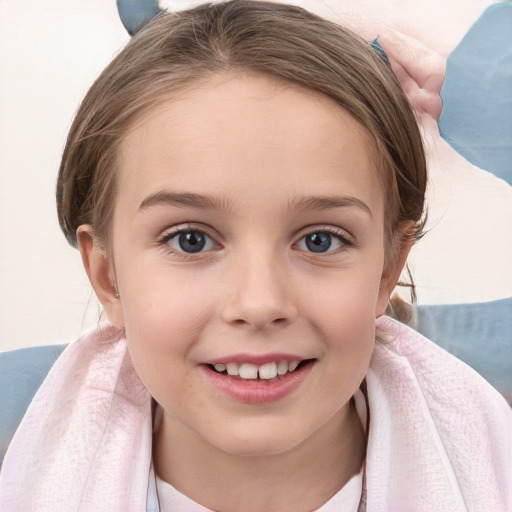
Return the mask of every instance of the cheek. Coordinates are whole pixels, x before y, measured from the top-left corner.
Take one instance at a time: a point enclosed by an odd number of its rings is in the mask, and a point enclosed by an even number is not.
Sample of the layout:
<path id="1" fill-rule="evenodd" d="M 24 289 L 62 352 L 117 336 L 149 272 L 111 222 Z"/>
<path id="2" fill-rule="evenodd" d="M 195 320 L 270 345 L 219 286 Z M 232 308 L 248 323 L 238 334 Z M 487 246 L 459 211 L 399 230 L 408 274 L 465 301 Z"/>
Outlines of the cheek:
<path id="1" fill-rule="evenodd" d="M 308 310 L 308 316 L 314 327 L 324 341 L 328 364 L 331 371 L 327 373 L 334 376 L 331 382 L 332 386 L 339 386 L 340 382 L 349 388 L 359 385 L 366 371 L 373 348 L 375 339 L 375 310 L 378 294 L 379 278 L 378 274 L 365 273 L 365 278 L 360 275 L 355 275 L 350 279 L 345 276 L 334 277 L 316 289 L 316 291 L 304 305 Z"/>
<path id="2" fill-rule="evenodd" d="M 200 272 L 177 270 L 171 265 L 163 264 L 150 260 L 135 263 L 123 273 L 128 276 L 122 294 L 122 301 L 127 330 L 141 330 L 140 334 L 163 330 L 168 337 L 174 332 L 182 332 L 198 328 L 207 318 L 209 306 L 214 300 L 212 296 L 213 290 L 209 289 L 210 281 Z"/>
<path id="3" fill-rule="evenodd" d="M 193 280 L 167 277 L 165 272 L 157 273 L 158 279 L 153 279 L 148 276 L 130 280 L 128 288 L 123 291 L 122 303 L 127 342 L 134 365 L 141 376 L 153 372 L 168 371 L 169 362 L 183 360 L 200 337 L 202 330 L 211 317 L 215 300 L 205 289 Z"/>
<path id="4" fill-rule="evenodd" d="M 331 273 L 311 282 L 306 286 L 302 286 L 302 290 L 308 290 L 307 294 L 302 297 L 303 306 L 312 310 L 311 316 L 318 319 L 325 327 L 329 326 L 333 329 L 348 329 L 352 326 L 359 329 L 364 322 L 369 323 L 373 326 L 373 321 L 375 317 L 375 309 L 379 298 L 380 282 L 381 274 L 375 265 L 363 265 L 346 271 L 340 271 Z"/>
<path id="5" fill-rule="evenodd" d="M 375 337 L 375 308 L 370 300 L 365 301 L 361 294 L 352 295 L 348 293 L 342 300 L 338 297 L 331 297 L 331 301 L 326 300 L 318 303 L 315 307 L 317 320 L 315 326 L 325 341 L 329 357 L 337 365 L 350 370 L 354 365 L 358 366 L 366 361 L 371 353 Z"/>

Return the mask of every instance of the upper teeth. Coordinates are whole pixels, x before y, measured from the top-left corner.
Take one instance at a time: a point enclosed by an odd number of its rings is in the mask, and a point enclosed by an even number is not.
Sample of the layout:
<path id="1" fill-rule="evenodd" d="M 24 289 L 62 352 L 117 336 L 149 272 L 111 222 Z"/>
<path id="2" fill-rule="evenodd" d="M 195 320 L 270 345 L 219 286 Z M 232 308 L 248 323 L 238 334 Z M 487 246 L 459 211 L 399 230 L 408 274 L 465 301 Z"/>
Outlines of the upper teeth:
<path id="1" fill-rule="evenodd" d="M 289 372 L 293 372 L 298 366 L 300 361 L 293 361 L 289 363 L 285 361 L 281 361 L 279 362 L 271 362 L 259 366 L 251 363 L 244 363 L 240 364 L 233 362 L 225 364 L 220 363 L 214 365 L 215 370 L 219 372 L 223 372 L 227 370 L 227 373 L 232 376 L 238 376 L 244 379 L 255 379 L 259 378 L 268 380 L 274 378 L 278 375 L 283 375 Z"/>

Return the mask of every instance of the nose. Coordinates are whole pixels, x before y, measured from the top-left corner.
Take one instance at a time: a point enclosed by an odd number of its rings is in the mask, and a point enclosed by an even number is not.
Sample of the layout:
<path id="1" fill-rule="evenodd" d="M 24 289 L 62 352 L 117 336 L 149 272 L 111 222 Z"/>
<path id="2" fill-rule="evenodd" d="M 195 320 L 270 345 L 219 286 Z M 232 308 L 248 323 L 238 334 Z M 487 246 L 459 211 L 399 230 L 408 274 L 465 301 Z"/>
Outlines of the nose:
<path id="1" fill-rule="evenodd" d="M 223 318 L 225 322 L 238 327 L 251 328 L 257 330 L 286 325 L 292 322 L 297 316 L 297 307 L 293 300 L 289 279 L 282 265 L 278 264 L 275 255 L 264 257 L 252 255 L 248 258 L 241 258 L 240 263 L 236 265 L 236 270 L 228 275 L 226 285 L 228 298 L 223 306 Z"/>

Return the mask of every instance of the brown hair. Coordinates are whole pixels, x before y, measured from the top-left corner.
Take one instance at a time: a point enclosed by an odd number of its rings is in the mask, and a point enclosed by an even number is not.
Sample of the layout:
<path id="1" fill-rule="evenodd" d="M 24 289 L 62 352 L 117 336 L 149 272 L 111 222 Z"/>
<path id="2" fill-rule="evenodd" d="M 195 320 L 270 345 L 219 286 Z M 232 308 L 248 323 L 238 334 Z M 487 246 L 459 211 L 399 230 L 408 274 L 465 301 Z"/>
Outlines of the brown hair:
<path id="1" fill-rule="evenodd" d="M 76 229 L 83 224 L 91 224 L 98 241 L 106 243 L 114 203 L 116 155 L 119 144 L 135 121 L 145 112 L 173 93 L 208 75 L 235 71 L 261 73 L 308 87 L 328 95 L 351 114 L 365 128 L 373 142 L 386 193 L 386 256 L 397 229 L 404 220 L 415 222 L 413 237 L 419 237 L 423 226 L 422 218 L 426 183 L 426 165 L 420 134 L 414 113 L 396 78 L 382 57 L 372 46 L 346 29 L 295 6 L 247 0 L 234 0 L 229 2 L 203 5 L 187 11 L 160 14 L 137 34 L 96 80 L 83 101 L 72 125 L 63 154 L 57 185 L 57 203 L 60 226 L 69 242 L 76 246 Z"/>

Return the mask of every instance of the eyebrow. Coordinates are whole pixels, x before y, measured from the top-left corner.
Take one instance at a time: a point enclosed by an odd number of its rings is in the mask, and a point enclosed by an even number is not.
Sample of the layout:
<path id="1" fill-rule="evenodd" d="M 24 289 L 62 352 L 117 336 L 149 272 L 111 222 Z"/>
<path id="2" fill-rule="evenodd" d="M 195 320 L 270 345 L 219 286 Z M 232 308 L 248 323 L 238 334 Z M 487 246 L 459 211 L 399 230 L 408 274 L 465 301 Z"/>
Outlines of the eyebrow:
<path id="1" fill-rule="evenodd" d="M 143 211 L 153 206 L 160 205 L 168 205 L 182 207 L 191 207 L 201 209 L 207 209 L 216 210 L 225 213 L 233 213 L 232 203 L 228 199 L 214 196 L 182 192 L 172 192 L 163 190 L 150 195 L 143 200 L 139 207 L 139 211 Z"/>
<path id="2" fill-rule="evenodd" d="M 172 192 L 163 190 L 152 194 L 145 198 L 139 207 L 139 211 L 143 211 L 148 209 L 153 206 L 162 205 L 169 205 L 173 206 L 215 210 L 224 213 L 233 213 L 234 211 L 231 201 L 227 198 L 193 193 L 181 192 Z M 296 198 L 288 203 L 288 211 L 291 212 L 301 213 L 311 211 L 317 211 L 340 208 L 356 207 L 372 217 L 372 212 L 368 205 L 357 198 L 350 196 L 309 196 Z"/>
<path id="3" fill-rule="evenodd" d="M 355 207 L 363 211 L 372 217 L 372 212 L 369 206 L 358 198 L 351 196 L 308 196 L 295 199 L 289 202 L 288 209 L 290 211 L 295 211 L 299 213 L 303 212 L 327 210 L 329 209 Z"/>

